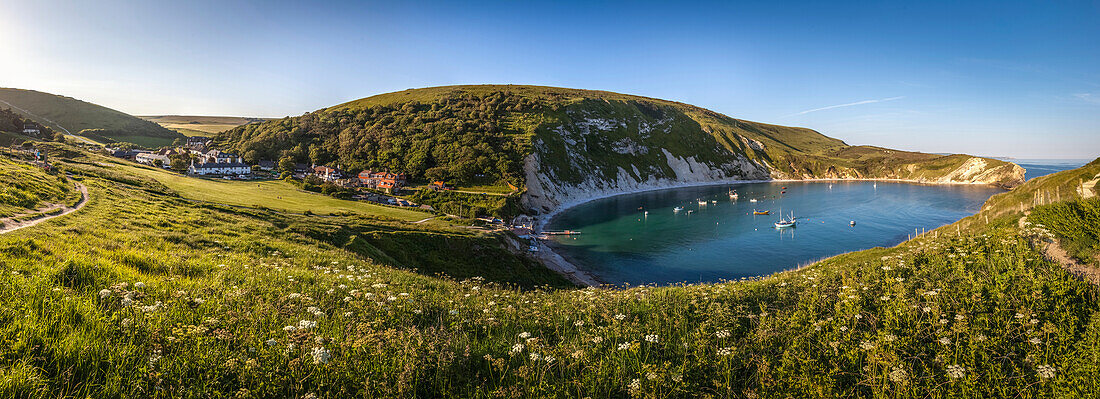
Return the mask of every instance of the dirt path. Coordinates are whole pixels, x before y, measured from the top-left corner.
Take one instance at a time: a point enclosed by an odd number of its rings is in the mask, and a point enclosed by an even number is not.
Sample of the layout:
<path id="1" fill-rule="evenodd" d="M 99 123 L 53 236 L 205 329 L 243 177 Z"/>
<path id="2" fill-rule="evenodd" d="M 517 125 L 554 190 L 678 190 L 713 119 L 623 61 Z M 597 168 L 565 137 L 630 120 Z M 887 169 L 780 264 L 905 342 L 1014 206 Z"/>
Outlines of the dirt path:
<path id="1" fill-rule="evenodd" d="M 61 204 L 55 204 L 33 211 L 0 219 L 0 234 L 4 234 L 27 227 L 33 226 L 48 220 L 74 212 L 82 208 L 86 205 L 88 198 L 88 192 L 86 186 L 79 183 L 75 183 L 76 188 L 81 192 L 81 199 L 75 206 L 71 207 Z M 60 212 L 55 214 L 49 213 L 60 210 Z M 20 221 L 16 221 L 17 218 L 25 220 Z"/>
<path id="2" fill-rule="evenodd" d="M 413 222 L 410 223 L 414 224 L 420 224 L 434 219 L 438 217 L 439 216 L 433 216 L 428 218 L 427 218 Z"/>
<path id="3" fill-rule="evenodd" d="M 1100 268 L 1094 267 L 1080 262 L 1068 254 L 1059 244 L 1056 239 L 1048 239 L 1037 236 L 1029 236 L 1034 247 L 1042 253 L 1046 259 L 1059 263 L 1067 270 L 1071 273 L 1095 285 L 1100 285 Z M 1027 216 L 1020 218 L 1018 225 L 1022 232 L 1026 229 Z"/>

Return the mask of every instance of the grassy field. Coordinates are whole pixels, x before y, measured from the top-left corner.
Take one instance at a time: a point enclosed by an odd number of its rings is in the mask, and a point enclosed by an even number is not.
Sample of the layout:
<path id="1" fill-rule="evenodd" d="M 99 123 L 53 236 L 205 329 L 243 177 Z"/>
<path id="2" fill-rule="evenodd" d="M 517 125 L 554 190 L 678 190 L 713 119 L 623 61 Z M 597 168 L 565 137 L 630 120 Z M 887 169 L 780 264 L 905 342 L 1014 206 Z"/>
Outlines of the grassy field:
<path id="1" fill-rule="evenodd" d="M 110 160 L 109 167 L 120 173 L 153 179 L 163 184 L 185 198 L 216 203 L 252 207 L 264 207 L 276 210 L 299 213 L 308 212 L 324 215 L 343 212 L 364 215 L 385 217 L 409 221 L 421 220 L 433 216 L 422 211 L 374 205 L 359 201 L 340 200 L 332 197 L 305 191 L 281 180 L 255 181 L 232 181 L 220 179 L 190 177 L 171 172 L 126 162 Z"/>
<path id="2" fill-rule="evenodd" d="M 139 118 L 156 123 L 168 129 L 174 130 L 188 136 L 211 136 L 219 132 L 227 130 L 245 124 L 263 121 L 263 118 L 234 117 L 204 116 L 195 116 L 164 115 L 160 116 L 139 116 Z"/>
<path id="3" fill-rule="evenodd" d="M 0 397 L 592 397 L 596 398 L 743 397 L 1095 397 L 1100 388 L 1100 290 L 1071 276 L 1059 265 L 1044 261 L 1015 227 L 1018 215 L 1006 214 L 958 234 L 928 234 L 893 248 L 878 248 L 834 257 L 801 269 L 743 281 L 688 286 L 579 289 L 518 289 L 471 276 L 462 280 L 431 277 L 431 267 L 487 263 L 486 271 L 505 269 L 529 286 L 545 276 L 467 232 L 415 228 L 405 223 L 292 215 L 216 206 L 201 206 L 161 193 L 157 186 L 104 174 L 111 179 L 86 176 L 92 199 L 85 210 L 0 238 Z"/>
<path id="4" fill-rule="evenodd" d="M 26 163 L 12 160 L 5 157 L 0 157 L 0 217 L 7 217 L 50 204 L 59 203 L 67 203 L 80 196 L 78 192 L 60 175 L 47 173 L 40 168 Z"/>

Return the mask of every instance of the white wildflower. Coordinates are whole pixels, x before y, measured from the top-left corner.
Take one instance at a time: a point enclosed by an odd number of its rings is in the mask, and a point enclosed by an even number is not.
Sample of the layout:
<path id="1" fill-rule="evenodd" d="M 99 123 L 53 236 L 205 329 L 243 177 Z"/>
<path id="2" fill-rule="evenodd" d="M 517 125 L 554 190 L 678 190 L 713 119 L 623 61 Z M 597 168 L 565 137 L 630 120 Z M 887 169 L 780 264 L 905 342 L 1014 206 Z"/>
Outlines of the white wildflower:
<path id="1" fill-rule="evenodd" d="M 1037 367 L 1037 373 L 1041 379 L 1050 379 L 1055 377 L 1057 370 L 1056 368 L 1048 364 L 1044 364 Z"/>
<path id="2" fill-rule="evenodd" d="M 951 379 L 957 379 L 965 377 L 966 373 L 966 369 L 959 365 L 951 365 L 947 367 L 947 374 Z"/>
<path id="3" fill-rule="evenodd" d="M 311 352 L 311 355 L 315 364 L 325 364 L 329 361 L 331 357 L 331 353 L 326 349 L 322 347 L 314 347 Z"/>
<path id="4" fill-rule="evenodd" d="M 659 339 L 658 335 L 654 334 L 649 334 L 644 337 L 647 342 L 654 343 L 658 343 Z"/>

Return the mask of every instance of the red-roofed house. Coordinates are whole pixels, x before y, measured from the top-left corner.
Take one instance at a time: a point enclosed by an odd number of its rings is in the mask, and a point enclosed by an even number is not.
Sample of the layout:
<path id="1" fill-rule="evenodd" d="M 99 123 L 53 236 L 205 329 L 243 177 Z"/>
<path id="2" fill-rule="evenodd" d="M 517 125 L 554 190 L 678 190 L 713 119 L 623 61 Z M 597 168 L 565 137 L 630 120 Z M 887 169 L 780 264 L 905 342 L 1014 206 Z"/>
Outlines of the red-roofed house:
<path id="1" fill-rule="evenodd" d="M 406 182 L 406 175 L 387 172 L 377 172 L 365 170 L 358 174 L 359 181 L 366 187 L 390 191 L 404 186 Z"/>

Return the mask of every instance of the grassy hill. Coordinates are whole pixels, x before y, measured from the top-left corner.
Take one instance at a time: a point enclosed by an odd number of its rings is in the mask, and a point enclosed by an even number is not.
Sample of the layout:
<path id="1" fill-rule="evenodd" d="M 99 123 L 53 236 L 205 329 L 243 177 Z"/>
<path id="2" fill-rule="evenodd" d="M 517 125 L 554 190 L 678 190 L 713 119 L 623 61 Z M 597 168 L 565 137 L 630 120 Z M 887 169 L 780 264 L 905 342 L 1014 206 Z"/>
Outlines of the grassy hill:
<path id="1" fill-rule="evenodd" d="M 8 217 L 51 204 L 68 202 L 76 199 L 79 195 L 60 175 L 48 173 L 40 168 L 25 162 L 10 159 L 6 157 L 0 157 L 0 217 Z"/>
<path id="2" fill-rule="evenodd" d="M 0 238 L 0 396 L 23 397 L 147 396 L 340 397 L 1091 397 L 1100 393 L 1100 290 L 1041 257 L 1016 225 L 1019 214 L 997 213 L 991 204 L 977 216 L 984 223 L 945 228 L 891 248 L 879 248 L 837 256 L 797 270 L 744 281 L 664 287 L 572 289 L 524 258 L 500 250 L 503 238 L 454 227 L 414 225 L 384 218 L 306 216 L 188 201 L 153 176 L 107 165 L 98 158 L 56 144 L 58 165 L 83 180 L 92 193 L 84 210 Z M 1062 186 L 1063 199 L 1087 171 L 1075 170 L 1035 179 L 1016 189 L 1026 193 Z M 544 283 L 557 288 L 531 288 Z"/>
<path id="3" fill-rule="evenodd" d="M 527 196 L 584 191 L 591 187 L 614 188 L 627 181 L 645 184 L 660 180 L 759 178 L 882 178 L 937 182 L 977 182 L 1010 186 L 1022 182 L 1023 169 L 1003 161 L 960 155 L 923 154 L 872 147 L 853 147 L 809 129 L 779 126 L 741 120 L 687 104 L 609 92 L 534 86 L 478 85 L 414 89 L 369 97 L 294 117 L 241 126 L 220 133 L 215 142 L 240 153 L 248 160 L 289 158 L 297 162 L 337 165 L 347 170 L 380 169 L 406 173 L 416 182 L 444 179 L 460 186 L 527 187 Z"/>
<path id="4" fill-rule="evenodd" d="M 187 136 L 211 136 L 219 132 L 224 131 L 239 126 L 252 123 L 258 123 L 267 119 L 263 118 L 236 117 L 216 116 L 192 116 L 170 115 L 162 115 L 160 116 L 138 116 L 139 118 L 156 123 L 168 129 L 178 132 Z"/>
<path id="5" fill-rule="evenodd" d="M 149 147 L 169 145 L 176 139 L 184 136 L 154 123 L 111 109 L 69 97 L 23 89 L 0 88 L 0 106 L 6 106 L 40 123 L 58 131 L 79 134 L 100 142 L 122 141 Z"/>

